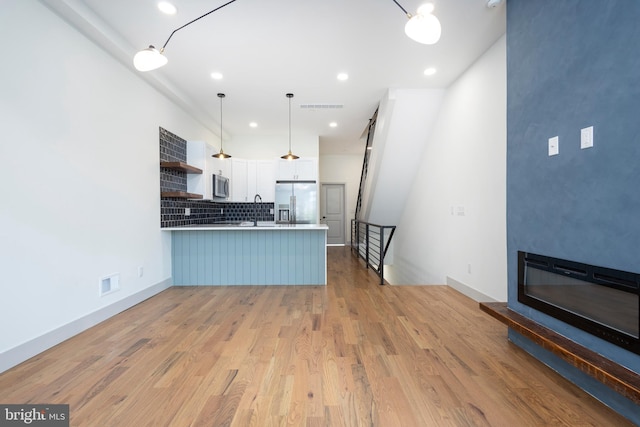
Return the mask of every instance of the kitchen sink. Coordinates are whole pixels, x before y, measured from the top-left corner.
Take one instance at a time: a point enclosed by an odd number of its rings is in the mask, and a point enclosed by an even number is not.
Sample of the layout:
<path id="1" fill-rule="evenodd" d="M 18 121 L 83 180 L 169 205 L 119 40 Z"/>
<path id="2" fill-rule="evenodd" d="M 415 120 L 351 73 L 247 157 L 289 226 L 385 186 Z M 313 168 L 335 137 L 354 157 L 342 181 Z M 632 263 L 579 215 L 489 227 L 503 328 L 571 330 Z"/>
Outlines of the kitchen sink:
<path id="1" fill-rule="evenodd" d="M 257 224 L 258 227 L 273 227 L 277 225 L 273 222 L 264 221 L 258 221 Z M 252 221 L 244 221 L 239 224 L 240 227 L 252 227 L 254 226 L 254 222 Z"/>

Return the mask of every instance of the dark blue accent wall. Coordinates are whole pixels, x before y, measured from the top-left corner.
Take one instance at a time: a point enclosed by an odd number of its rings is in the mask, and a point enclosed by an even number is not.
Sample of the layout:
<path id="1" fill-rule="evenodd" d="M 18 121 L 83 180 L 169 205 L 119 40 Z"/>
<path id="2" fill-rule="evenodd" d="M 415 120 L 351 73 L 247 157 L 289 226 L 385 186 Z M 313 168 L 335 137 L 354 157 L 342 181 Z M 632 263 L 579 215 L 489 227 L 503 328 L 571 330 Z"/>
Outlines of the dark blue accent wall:
<path id="1" fill-rule="evenodd" d="M 640 373 L 640 357 L 540 313 L 517 302 L 517 251 L 522 250 L 627 271 L 640 272 L 640 0 L 507 0 L 507 201 L 508 297 L 511 308 Z M 580 150 L 580 129 L 594 125 L 594 148 Z M 550 157 L 547 153 L 548 138 L 559 136 L 559 155 Z"/>

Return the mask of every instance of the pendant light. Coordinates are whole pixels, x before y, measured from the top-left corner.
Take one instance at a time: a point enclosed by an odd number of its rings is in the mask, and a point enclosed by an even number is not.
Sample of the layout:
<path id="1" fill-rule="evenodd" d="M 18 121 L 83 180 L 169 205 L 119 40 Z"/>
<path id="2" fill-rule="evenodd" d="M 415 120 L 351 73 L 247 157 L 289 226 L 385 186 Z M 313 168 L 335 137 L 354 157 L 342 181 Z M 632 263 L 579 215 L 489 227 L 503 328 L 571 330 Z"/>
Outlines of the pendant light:
<path id="1" fill-rule="evenodd" d="M 223 142 L 222 121 L 222 100 L 225 96 L 225 94 L 223 93 L 218 93 L 217 95 L 220 99 L 220 152 L 211 156 L 220 159 L 230 158 L 231 156 L 223 152 Z"/>
<path id="2" fill-rule="evenodd" d="M 154 70 L 167 64 L 168 60 L 164 53 L 166 47 L 174 34 L 178 31 L 207 16 L 212 13 L 236 1 L 237 0 L 231 0 L 226 3 L 212 10 L 174 30 L 164 44 L 161 49 L 157 50 L 152 44 L 147 48 L 140 51 L 134 56 L 133 62 L 136 69 L 143 72 Z"/>
<path id="3" fill-rule="evenodd" d="M 286 96 L 289 100 L 289 148 L 288 153 L 280 157 L 283 159 L 290 160 L 294 160 L 299 159 L 299 156 L 294 155 L 291 150 L 291 99 L 294 95 L 291 93 L 287 93 Z"/>
<path id="4" fill-rule="evenodd" d="M 409 20 L 405 26 L 405 32 L 408 37 L 420 43 L 429 45 L 437 43 L 441 35 L 441 25 L 439 19 L 432 14 L 435 6 L 431 3 L 427 3 L 418 8 L 417 12 L 413 15 L 409 13 L 395 0 L 393 0 L 396 4 L 407 16 Z"/>

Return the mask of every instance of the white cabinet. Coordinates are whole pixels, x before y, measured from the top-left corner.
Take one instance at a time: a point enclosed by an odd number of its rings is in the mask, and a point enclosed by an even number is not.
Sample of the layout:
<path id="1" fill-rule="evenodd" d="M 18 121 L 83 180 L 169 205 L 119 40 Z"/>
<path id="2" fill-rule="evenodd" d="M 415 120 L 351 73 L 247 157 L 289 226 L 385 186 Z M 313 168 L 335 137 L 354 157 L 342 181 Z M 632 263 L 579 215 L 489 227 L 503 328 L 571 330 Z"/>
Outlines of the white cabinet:
<path id="1" fill-rule="evenodd" d="M 231 188 L 229 201 L 241 202 L 245 202 L 249 201 L 248 174 L 248 160 L 236 158 L 231 158 L 231 167 L 230 188 Z"/>
<path id="2" fill-rule="evenodd" d="M 212 146 L 208 153 L 209 159 L 206 171 L 203 175 L 207 174 L 207 179 L 205 180 L 208 187 L 205 199 L 211 199 L 212 195 L 212 174 L 218 174 L 230 178 L 230 195 L 227 202 L 253 202 L 255 194 L 259 194 L 264 202 L 275 202 L 275 187 L 277 162 L 273 160 L 250 160 L 232 157 L 233 158 L 221 159 L 210 157 L 215 154 L 215 150 Z M 189 186 L 189 192 L 204 194 L 196 190 L 194 185 L 193 192 Z M 193 165 L 201 169 L 202 162 Z M 204 148 L 201 146 L 198 153 Z M 195 148 L 191 149 L 195 152 Z"/>
<path id="3" fill-rule="evenodd" d="M 212 170 L 212 174 L 217 174 L 231 179 L 231 174 L 232 162 L 233 158 L 226 158 L 221 159 L 217 158 L 212 158 L 212 163 L 213 167 Z"/>
<path id="4" fill-rule="evenodd" d="M 212 199 L 212 188 L 213 158 L 211 157 L 215 152 L 215 148 L 203 141 L 187 141 L 187 164 L 193 166 L 202 170 L 202 174 L 187 174 L 187 192 L 202 195 L 204 199 Z"/>
<path id="5" fill-rule="evenodd" d="M 318 161 L 317 158 L 303 158 L 305 159 L 291 160 L 278 159 L 278 167 L 277 180 L 310 180 L 317 181 L 318 177 L 317 166 Z"/>
<path id="6" fill-rule="evenodd" d="M 270 160 L 255 160 L 255 194 L 259 194 L 264 202 L 275 202 L 275 190 L 276 172 L 275 174 L 276 165 L 274 161 Z"/>
<path id="7" fill-rule="evenodd" d="M 268 160 L 249 160 L 232 158 L 231 167 L 232 171 L 231 176 L 231 195 L 229 201 L 240 202 L 253 202 L 256 194 L 260 195 L 263 202 L 275 202 L 275 165 L 274 161 Z"/>

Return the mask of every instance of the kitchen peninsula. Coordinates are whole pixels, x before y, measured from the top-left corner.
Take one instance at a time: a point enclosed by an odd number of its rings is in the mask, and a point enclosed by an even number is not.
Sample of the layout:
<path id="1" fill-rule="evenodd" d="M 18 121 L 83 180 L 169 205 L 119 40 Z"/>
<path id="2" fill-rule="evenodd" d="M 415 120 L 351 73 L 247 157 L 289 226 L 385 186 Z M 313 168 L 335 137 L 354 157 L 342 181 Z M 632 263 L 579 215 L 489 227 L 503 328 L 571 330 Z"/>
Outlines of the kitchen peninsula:
<path id="1" fill-rule="evenodd" d="M 258 223 L 256 227 L 252 224 L 225 224 L 193 225 L 177 227 L 162 228 L 172 233 L 172 268 L 173 284 L 177 286 L 198 285 L 326 285 L 326 235 L 328 227 L 324 224 L 288 224 Z"/>

